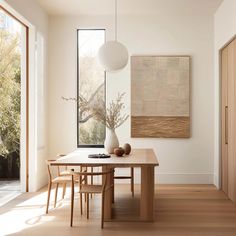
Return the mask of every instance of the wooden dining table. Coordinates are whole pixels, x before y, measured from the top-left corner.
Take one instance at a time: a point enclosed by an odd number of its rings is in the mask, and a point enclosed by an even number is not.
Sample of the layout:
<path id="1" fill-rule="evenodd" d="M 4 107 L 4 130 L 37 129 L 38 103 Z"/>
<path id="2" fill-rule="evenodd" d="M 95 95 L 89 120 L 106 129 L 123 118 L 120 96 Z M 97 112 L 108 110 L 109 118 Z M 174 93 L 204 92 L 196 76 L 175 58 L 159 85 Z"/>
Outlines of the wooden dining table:
<path id="1" fill-rule="evenodd" d="M 110 158 L 88 158 L 88 155 L 91 154 L 98 153 L 95 150 L 87 149 L 77 149 L 71 153 L 56 160 L 52 165 L 59 166 L 102 166 L 103 170 L 108 171 L 115 168 L 124 167 L 134 167 L 141 168 L 141 189 L 140 206 L 140 210 L 139 221 L 147 221 L 149 222 L 154 221 L 154 201 L 155 193 L 154 189 L 155 181 L 155 166 L 159 165 L 157 157 L 152 149 L 133 149 L 131 153 L 122 157 L 118 157 L 112 154 Z M 112 208 L 114 192 L 111 188 L 106 191 L 105 196 L 104 221 L 112 221 Z M 112 185 L 114 182 L 113 176 L 111 176 L 106 181 L 108 186 Z M 100 149 L 99 153 L 103 153 L 106 150 Z"/>

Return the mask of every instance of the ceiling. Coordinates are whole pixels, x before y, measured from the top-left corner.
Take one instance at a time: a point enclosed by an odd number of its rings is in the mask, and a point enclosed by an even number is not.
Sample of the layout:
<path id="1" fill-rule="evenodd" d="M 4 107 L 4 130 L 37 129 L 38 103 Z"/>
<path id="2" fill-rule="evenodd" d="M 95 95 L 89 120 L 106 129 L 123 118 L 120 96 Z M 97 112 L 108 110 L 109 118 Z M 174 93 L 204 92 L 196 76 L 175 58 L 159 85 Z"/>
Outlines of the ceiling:
<path id="1" fill-rule="evenodd" d="M 118 0 L 118 14 L 135 15 L 152 15 L 164 10 L 168 13 L 175 11 L 181 12 L 188 14 L 213 14 L 223 0 Z M 114 14 L 114 0 L 36 0 L 40 4 L 42 8 L 46 10 L 49 15 L 107 15 Z"/>

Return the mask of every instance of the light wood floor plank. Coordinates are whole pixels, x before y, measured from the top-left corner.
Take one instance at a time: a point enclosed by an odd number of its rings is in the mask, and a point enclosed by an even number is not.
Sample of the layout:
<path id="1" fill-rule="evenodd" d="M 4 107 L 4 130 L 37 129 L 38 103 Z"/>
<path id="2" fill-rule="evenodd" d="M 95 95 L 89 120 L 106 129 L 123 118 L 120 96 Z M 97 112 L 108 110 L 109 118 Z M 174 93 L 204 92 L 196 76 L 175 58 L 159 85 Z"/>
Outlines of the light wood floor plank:
<path id="1" fill-rule="evenodd" d="M 28 235 L 41 236 L 52 235 L 61 236 L 66 235 L 95 236 L 121 236 L 139 236 L 143 235 L 154 236 L 158 235 L 163 236 L 179 236 L 188 235 L 193 236 L 197 235 L 204 236 L 236 236 L 236 206 L 227 198 L 223 192 L 219 191 L 212 185 L 161 185 L 155 186 L 155 219 L 154 223 L 132 222 L 128 219 L 135 219 L 139 212 L 140 185 L 135 185 L 135 197 L 131 198 L 130 185 L 126 185 L 116 185 L 115 207 L 113 210 L 113 215 L 124 220 L 121 222 L 106 222 L 103 231 L 100 227 L 101 202 L 100 196 L 96 196 L 90 199 L 90 219 L 86 220 L 86 215 L 80 216 L 78 193 L 75 193 L 74 227 L 70 228 L 70 192 L 68 187 L 64 201 L 58 199 L 57 209 L 53 209 L 53 200 L 50 204 L 49 215 L 45 214 L 46 195 L 46 187 L 39 192 L 22 194 L 12 201 L 0 208 L 0 235 Z M 58 195 L 61 196 L 61 188 Z M 54 191 L 51 192 L 53 197 Z"/>

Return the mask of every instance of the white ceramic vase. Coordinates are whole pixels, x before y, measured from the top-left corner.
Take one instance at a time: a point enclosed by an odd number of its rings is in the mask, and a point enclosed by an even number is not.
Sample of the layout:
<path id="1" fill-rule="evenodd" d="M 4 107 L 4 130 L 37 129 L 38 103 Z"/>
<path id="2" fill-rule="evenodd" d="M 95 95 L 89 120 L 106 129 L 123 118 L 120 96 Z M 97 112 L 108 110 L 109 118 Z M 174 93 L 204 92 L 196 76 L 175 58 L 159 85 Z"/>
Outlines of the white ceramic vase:
<path id="1" fill-rule="evenodd" d="M 105 149 L 109 154 L 113 154 L 114 153 L 114 149 L 118 147 L 119 147 L 119 142 L 117 136 L 115 132 L 115 130 L 108 129 L 106 134 L 106 138 L 104 144 Z"/>

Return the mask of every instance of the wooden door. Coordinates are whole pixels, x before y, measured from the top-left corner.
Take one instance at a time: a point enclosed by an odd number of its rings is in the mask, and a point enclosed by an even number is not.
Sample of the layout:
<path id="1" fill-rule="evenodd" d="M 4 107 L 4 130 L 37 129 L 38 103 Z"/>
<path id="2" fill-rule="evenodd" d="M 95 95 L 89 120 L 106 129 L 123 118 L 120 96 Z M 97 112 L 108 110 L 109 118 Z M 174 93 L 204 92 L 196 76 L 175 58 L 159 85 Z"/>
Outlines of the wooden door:
<path id="1" fill-rule="evenodd" d="M 228 46 L 228 195 L 231 200 L 235 203 L 236 203 L 236 38 L 235 40 L 231 42 Z"/>
<path id="2" fill-rule="evenodd" d="M 222 88 L 221 97 L 221 115 L 222 113 L 221 122 L 221 175 L 222 173 L 221 179 L 222 189 L 235 204 L 236 202 L 236 38 L 227 46 L 222 50 L 221 57 L 221 90 Z"/>
<path id="3" fill-rule="evenodd" d="M 228 136 L 227 132 L 228 128 L 227 118 L 228 114 L 228 68 L 227 70 L 228 64 L 228 49 L 227 47 L 222 50 L 221 59 L 221 90 L 222 88 L 221 95 L 221 115 L 222 113 L 221 122 L 221 173 L 221 183 L 222 189 L 228 196 L 228 140 Z"/>

